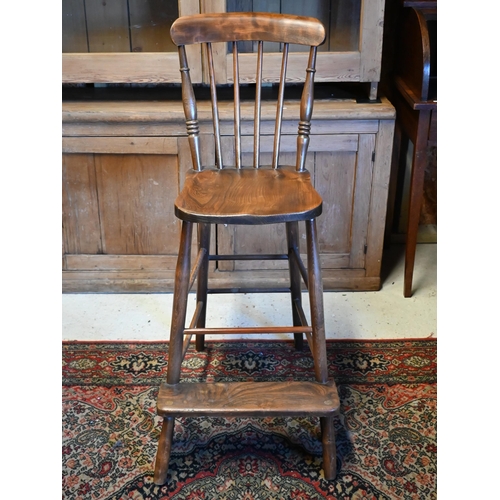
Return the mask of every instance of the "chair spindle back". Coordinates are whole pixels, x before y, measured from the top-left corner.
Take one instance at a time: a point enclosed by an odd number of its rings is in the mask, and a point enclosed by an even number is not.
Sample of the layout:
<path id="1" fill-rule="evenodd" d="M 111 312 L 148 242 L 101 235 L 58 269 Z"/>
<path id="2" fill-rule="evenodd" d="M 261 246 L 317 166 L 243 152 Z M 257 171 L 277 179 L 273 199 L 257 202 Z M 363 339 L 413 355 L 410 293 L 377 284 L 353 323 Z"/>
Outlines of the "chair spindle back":
<path id="1" fill-rule="evenodd" d="M 194 170 L 202 170 L 198 119 L 194 91 L 189 74 L 185 45 L 196 43 L 205 44 L 209 77 L 215 145 L 215 166 L 223 169 L 220 124 L 212 43 L 232 41 L 234 94 L 234 106 L 235 168 L 242 168 L 241 122 L 240 74 L 237 41 L 258 41 L 254 119 L 253 167 L 260 168 L 261 132 L 261 115 L 263 72 L 263 42 L 268 41 L 283 43 L 283 50 L 278 92 L 272 159 L 272 168 L 279 168 L 279 153 L 283 113 L 287 66 L 290 43 L 309 45 L 310 49 L 305 81 L 302 93 L 297 141 L 296 170 L 301 171 L 305 169 L 305 160 L 308 147 L 314 96 L 313 90 L 317 48 L 324 40 L 326 34 L 323 26 L 317 19 L 298 16 L 263 13 L 223 13 L 219 14 L 204 14 L 182 17 L 175 21 L 171 29 L 171 36 L 179 51 L 183 103 Z"/>

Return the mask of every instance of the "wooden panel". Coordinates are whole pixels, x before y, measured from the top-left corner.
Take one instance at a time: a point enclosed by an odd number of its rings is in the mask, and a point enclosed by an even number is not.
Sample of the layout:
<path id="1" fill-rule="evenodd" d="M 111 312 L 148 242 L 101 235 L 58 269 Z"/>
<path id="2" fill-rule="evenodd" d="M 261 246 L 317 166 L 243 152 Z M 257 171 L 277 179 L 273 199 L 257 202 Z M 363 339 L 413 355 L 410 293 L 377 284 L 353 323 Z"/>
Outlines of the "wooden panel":
<path id="1" fill-rule="evenodd" d="M 110 53 L 79 54 L 75 53 L 63 54 L 62 63 L 62 83 L 143 83 L 180 82 L 179 62 L 177 53 L 131 53 L 115 52 L 110 48 L 106 48 Z M 191 67 L 191 78 L 194 83 L 200 83 L 202 78 L 201 53 L 199 46 L 187 47 L 187 52 Z M 199 0 L 182 0 L 179 4 L 179 15 L 190 15 L 199 13 Z M 128 44 L 127 52 L 130 50 L 130 44 Z"/>
<path id="2" fill-rule="evenodd" d="M 173 204 L 178 191 L 177 161 L 175 156 L 139 155 L 96 155 L 96 166 L 99 200 L 100 216 L 102 227 L 104 253 L 126 255 L 177 254 L 180 225 L 174 215 Z"/>
<path id="3" fill-rule="evenodd" d="M 324 152 L 331 151 L 357 151 L 358 147 L 358 136 L 353 134 L 321 135 L 314 134 L 310 136 L 310 141 L 309 152 L 320 151 Z M 297 140 L 296 135 L 286 135 L 281 137 L 280 146 L 280 151 L 287 152 L 296 151 L 297 145 Z M 261 152 L 273 152 L 273 136 L 263 136 L 261 139 Z M 242 151 L 247 152 L 253 151 L 253 136 L 243 136 L 241 139 L 242 147 Z M 280 160 L 280 164 L 284 164 L 284 160 Z M 291 162 L 295 165 L 295 159 Z"/>
<path id="4" fill-rule="evenodd" d="M 62 108 L 63 123 L 67 125 L 79 123 L 93 125 L 108 123 L 114 127 L 132 123 L 139 126 L 164 122 L 166 127 L 170 123 L 174 123 L 182 134 L 186 135 L 185 120 L 181 102 L 175 101 L 86 101 L 79 102 L 69 101 L 63 103 Z M 386 98 L 382 98 L 380 103 L 356 103 L 351 100 L 327 100 L 317 101 L 314 108 L 312 128 L 316 134 L 315 126 L 321 127 L 323 122 L 328 126 L 332 126 L 336 121 L 339 127 L 343 127 L 344 123 L 350 127 L 357 120 L 368 120 L 377 127 L 378 119 L 395 119 L 395 109 Z M 286 105 L 283 116 L 284 124 L 289 120 L 295 123 L 299 115 L 300 103 L 296 101 L 285 101 Z M 199 122 L 211 122 L 211 109 L 209 101 L 198 101 Z M 264 102 L 262 109 L 262 122 L 275 120 L 276 108 L 275 103 Z M 219 111 L 221 120 L 233 121 L 233 108 L 231 103 L 220 101 Z M 252 104 L 243 102 L 241 108 L 242 121 L 253 121 L 254 109 Z M 140 59 L 139 54 L 122 54 L 123 57 L 128 56 Z M 122 135 L 120 132 L 112 135 Z M 294 124 L 294 134 L 296 129 Z"/>
<path id="5" fill-rule="evenodd" d="M 385 0 L 365 0 L 362 4 L 360 47 L 361 52 L 360 81 L 376 82 L 380 81 L 382 48 Z"/>
<path id="6" fill-rule="evenodd" d="M 355 152 L 358 148 L 358 136 L 353 134 L 341 134 L 337 135 L 312 135 L 309 150 L 309 160 L 313 158 L 312 154 L 316 151 L 326 152 L 331 151 L 348 151 Z M 291 165 L 295 166 L 295 154 L 291 155 L 286 155 L 287 151 L 295 153 L 297 141 L 295 134 L 288 136 L 283 136 L 280 142 L 280 148 L 279 165 Z M 226 166 L 234 166 L 235 161 L 234 150 L 234 138 L 230 137 L 222 137 L 223 164 Z M 264 156 L 265 153 L 272 153 L 273 149 L 273 137 L 269 136 L 262 136 L 260 150 L 263 155 L 261 157 L 261 165 L 270 165 L 273 159 L 269 156 Z M 253 153 L 253 136 L 243 136 L 241 139 L 242 153 Z M 253 166 L 253 158 L 247 155 L 242 166 Z M 206 159 L 211 162 L 204 165 L 213 165 L 213 156 Z M 312 171 L 313 163 L 309 162 Z"/>
<path id="7" fill-rule="evenodd" d="M 290 0 L 286 2 L 282 2 L 281 12 L 287 14 L 292 14 L 302 16 L 313 17 L 319 19 L 326 28 L 329 23 L 330 6 L 328 2 L 323 1 L 321 2 L 315 2 L 299 0 Z M 290 46 L 290 52 L 308 52 L 309 48 L 307 46 L 292 44 Z M 318 51 L 328 51 L 328 44 L 324 44 L 318 47 Z"/>
<path id="8" fill-rule="evenodd" d="M 63 54 L 62 61 L 63 83 L 131 83 L 135 82 L 142 83 L 156 83 L 169 82 L 180 83 L 180 73 L 178 67 L 178 55 L 171 53 L 147 53 L 143 54 L 132 53 L 73 54 Z M 201 82 L 201 72 L 197 72 L 194 64 L 192 76 L 193 82 Z"/>
<path id="9" fill-rule="evenodd" d="M 147 123 L 138 121 L 137 123 L 132 122 L 128 123 L 117 122 L 113 123 L 108 122 L 86 123 L 73 123 L 63 122 L 62 130 L 65 137 L 74 136 L 81 136 L 85 138 L 117 136 L 127 137 L 186 136 L 186 128 L 184 122 L 174 123 L 157 122 Z M 345 134 L 374 133 L 378 132 L 378 122 L 373 120 L 313 120 L 312 127 L 315 135 L 325 135 L 341 133 Z M 290 120 L 283 123 L 283 134 L 292 135 L 297 134 L 298 122 Z M 232 123 L 221 122 L 221 135 L 232 135 L 234 127 Z M 262 123 L 262 134 L 271 134 L 274 130 L 274 122 L 267 121 Z M 253 123 L 242 122 L 242 135 L 253 135 Z M 204 135 L 213 131 L 213 125 L 204 122 L 200 127 L 200 133 Z M 321 103 L 316 105 L 321 108 Z"/>
<path id="10" fill-rule="evenodd" d="M 325 24 L 330 26 L 328 44 L 328 50 L 333 51 L 359 51 L 359 36 L 361 5 L 361 0 L 338 0 L 331 2 L 331 15 L 329 23 Z"/>
<path id="11" fill-rule="evenodd" d="M 220 254 L 280 254 L 287 253 L 285 224 L 274 224 L 259 226 L 244 226 L 238 225 L 218 226 L 218 245 Z M 219 261 L 218 268 L 222 271 L 260 269 L 287 269 L 287 261 L 279 261 L 265 260 L 261 261 Z M 295 153 L 282 153 L 280 157 L 280 163 L 295 163 Z M 253 159 L 251 153 L 242 154 L 242 166 L 251 166 Z M 310 172 L 314 172 L 314 154 L 309 154 L 306 163 L 306 167 Z M 227 141 L 223 147 L 224 151 L 234 149 L 233 142 L 224 137 Z M 271 162 L 271 153 L 262 153 L 262 162 Z M 303 235 L 305 239 L 305 229 L 301 228 Z"/>
<path id="12" fill-rule="evenodd" d="M 234 252 L 230 253 L 241 254 L 287 254 L 285 224 L 271 224 L 273 225 L 249 226 L 232 226 L 233 232 Z M 261 269 L 287 269 L 288 263 L 284 260 L 265 260 L 260 261 L 238 261 L 234 263 L 234 270 Z M 230 268 L 230 262 L 228 266 L 221 266 L 222 262 L 219 262 L 219 268 L 223 271 L 225 267 Z"/>
<path id="13" fill-rule="evenodd" d="M 177 259 L 177 255 L 165 256 L 167 255 L 95 255 L 82 254 L 78 255 L 66 255 L 67 270 L 90 271 L 95 271 L 99 270 L 108 271 L 115 271 L 125 270 L 129 271 L 136 270 L 156 270 L 175 269 Z"/>
<path id="14" fill-rule="evenodd" d="M 212 47 L 214 64 L 216 83 L 224 84 L 227 80 L 227 74 L 232 72 L 232 58 L 226 66 L 227 43 L 213 43 Z M 226 0 L 200 0 L 200 13 L 220 13 L 226 11 Z M 203 83 L 209 83 L 208 66 L 206 63 L 207 59 L 207 55 L 204 49 L 202 54 L 203 62 L 203 67 L 204 71 L 203 78 Z"/>
<path id="15" fill-rule="evenodd" d="M 381 263 L 384 235 L 384 231 L 387 203 L 390 170 L 391 155 L 384 152 L 390 152 L 393 144 L 394 128 L 394 120 L 380 120 L 380 128 L 376 143 L 376 152 L 373 170 L 372 190 L 370 204 L 370 212 L 368 232 L 367 237 L 368 245 L 366 257 L 366 276 L 372 277 L 376 276 L 380 276 Z"/>
<path id="16" fill-rule="evenodd" d="M 173 291 L 174 271 L 145 270 L 141 271 L 122 272 L 114 271 L 107 272 L 101 271 L 63 271 L 63 292 L 68 293 L 101 292 L 151 292 L 169 292 Z M 259 271 L 253 270 L 233 273 L 214 272 L 209 274 L 210 286 L 225 288 L 233 288 L 253 286 L 272 288 L 289 286 L 288 270 L 271 270 Z M 323 282 L 324 290 L 378 290 L 380 286 L 380 277 L 365 277 L 360 274 L 361 270 L 337 269 L 323 269 Z"/>
<path id="17" fill-rule="evenodd" d="M 318 219 L 318 228 L 320 253 L 351 253 L 351 226 L 353 206 L 353 199 L 356 170 L 356 153 L 350 152 L 336 152 L 334 153 L 317 153 L 315 168 L 315 187 L 323 199 L 323 213 Z"/>
<path id="18" fill-rule="evenodd" d="M 344 52 L 340 53 L 319 53 L 317 59 L 316 67 L 315 82 L 330 81 L 359 81 L 360 77 L 359 70 L 360 60 L 360 56 L 359 52 Z M 308 54 L 302 53 L 296 53 L 290 58 L 287 70 L 287 82 L 303 82 L 305 78 Z M 263 71 L 263 82 L 278 82 L 281 65 L 282 54 L 268 53 L 264 54 Z M 243 83 L 250 83 L 255 82 L 256 54 L 240 54 L 240 81 Z M 232 56 L 227 54 L 227 67 L 231 68 Z M 232 83 L 232 75 L 230 71 L 227 74 L 227 81 Z"/>
<path id="19" fill-rule="evenodd" d="M 62 52 L 88 52 L 87 31 L 86 32 L 85 11 L 84 0 L 66 0 L 62 2 Z"/>
<path id="20" fill-rule="evenodd" d="M 351 255 L 349 265 L 350 268 L 364 268 L 365 262 L 365 247 L 367 240 L 367 233 L 370 204 L 370 196 L 372 181 L 373 162 L 372 155 L 375 151 L 375 135 L 369 134 L 360 135 L 360 140 L 359 151 L 357 160 L 355 186 L 353 205 L 351 251 Z"/>
<path id="21" fill-rule="evenodd" d="M 108 2 L 100 0 L 86 0 L 85 4 L 89 47 L 89 52 L 130 52 L 130 47 L 127 0 L 115 0 Z"/>
<path id="22" fill-rule="evenodd" d="M 174 137 L 135 137 L 131 138 L 119 137 L 63 137 L 62 144 L 63 153 L 104 153 L 127 154 L 177 154 L 177 139 Z"/>
<path id="23" fill-rule="evenodd" d="M 100 253 L 102 250 L 99 219 L 94 160 L 93 154 L 79 154 L 77 155 L 63 155 L 62 162 L 62 214 L 64 251 L 68 253 Z"/>
<path id="24" fill-rule="evenodd" d="M 177 52 L 177 49 L 171 40 L 169 33 L 170 27 L 172 23 L 179 15 L 177 2 L 170 0 L 129 0 L 131 44 L 131 48 L 133 52 Z"/>

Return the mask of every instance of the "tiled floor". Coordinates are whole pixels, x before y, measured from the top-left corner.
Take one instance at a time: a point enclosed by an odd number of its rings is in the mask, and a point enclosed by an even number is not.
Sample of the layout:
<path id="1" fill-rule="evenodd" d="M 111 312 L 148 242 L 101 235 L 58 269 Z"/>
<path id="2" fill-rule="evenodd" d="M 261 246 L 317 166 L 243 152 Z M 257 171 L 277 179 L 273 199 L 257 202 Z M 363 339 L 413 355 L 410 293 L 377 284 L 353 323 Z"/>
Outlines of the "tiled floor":
<path id="1" fill-rule="evenodd" d="M 326 292 L 324 296 L 327 339 L 390 339 L 436 337 L 437 309 L 437 244 L 418 244 L 413 285 L 414 294 L 411 298 L 403 298 L 403 282 L 404 246 L 394 245 L 384 253 L 382 290 L 375 292 Z M 62 298 L 63 320 L 63 340 L 167 340 L 169 335 L 172 294 L 64 294 Z M 289 294 L 273 294 L 271 301 L 270 296 L 239 294 L 235 295 L 213 295 L 209 297 L 209 313 L 207 317 L 207 326 L 237 326 L 291 324 Z M 189 318 L 192 314 L 195 296 L 190 296 Z M 307 297 L 304 293 L 304 311 L 308 310 Z M 267 335 L 266 338 L 280 338 Z"/>

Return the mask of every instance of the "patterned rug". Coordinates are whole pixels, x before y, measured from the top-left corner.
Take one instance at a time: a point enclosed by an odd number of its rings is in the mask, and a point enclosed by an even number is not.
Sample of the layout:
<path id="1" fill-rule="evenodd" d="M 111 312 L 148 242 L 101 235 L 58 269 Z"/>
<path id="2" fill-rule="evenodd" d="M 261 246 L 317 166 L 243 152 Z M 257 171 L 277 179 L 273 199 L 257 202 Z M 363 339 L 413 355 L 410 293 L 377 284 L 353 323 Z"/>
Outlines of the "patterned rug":
<path id="1" fill-rule="evenodd" d="M 341 403 L 341 415 L 336 420 L 338 472 L 336 481 L 327 481 L 323 478 L 319 418 L 268 418 L 264 419 L 182 418 L 176 420 L 168 483 L 160 488 L 153 483 L 153 466 L 161 423 L 155 412 L 157 389 L 166 374 L 168 343 L 63 343 L 63 499 L 131 499 L 135 500 L 178 499 L 270 500 L 275 499 L 436 499 L 436 340 L 412 341 L 329 341 L 327 345 L 330 375 L 337 381 Z M 185 380 L 286 380 L 292 378 L 311 379 L 312 359 L 307 347 L 301 353 L 295 350 L 292 342 L 249 342 L 207 343 L 206 352 L 198 353 L 191 346 L 184 362 L 182 375 Z"/>

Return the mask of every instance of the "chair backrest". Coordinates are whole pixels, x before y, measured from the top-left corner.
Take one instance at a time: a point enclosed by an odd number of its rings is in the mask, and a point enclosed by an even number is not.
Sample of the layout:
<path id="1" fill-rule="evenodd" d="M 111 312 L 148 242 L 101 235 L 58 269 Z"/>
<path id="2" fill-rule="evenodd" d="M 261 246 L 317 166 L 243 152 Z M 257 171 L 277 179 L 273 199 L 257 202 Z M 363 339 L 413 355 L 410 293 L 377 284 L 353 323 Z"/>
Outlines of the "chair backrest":
<path id="1" fill-rule="evenodd" d="M 202 170 L 199 137 L 199 126 L 194 92 L 190 77 L 185 45 L 200 43 L 206 45 L 207 64 L 209 75 L 215 143 L 215 163 L 218 168 L 223 168 L 219 117 L 213 56 L 212 43 L 223 42 L 232 42 L 233 52 L 234 104 L 235 167 L 241 169 L 241 120 L 239 66 L 237 41 L 253 41 L 258 42 L 254 120 L 254 146 L 253 167 L 258 168 L 260 164 L 260 136 L 263 64 L 263 42 L 278 42 L 283 44 L 283 52 L 278 92 L 272 161 L 272 168 L 278 168 L 281 130 L 288 55 L 290 43 L 310 46 L 308 62 L 300 107 L 300 117 L 298 131 L 296 168 L 299 172 L 305 169 L 305 160 L 308 147 L 314 96 L 313 89 L 317 47 L 325 40 L 325 28 L 316 18 L 270 13 L 221 13 L 219 14 L 201 14 L 178 18 L 171 27 L 171 38 L 178 47 L 179 53 L 183 101 L 188 136 L 195 170 Z"/>

